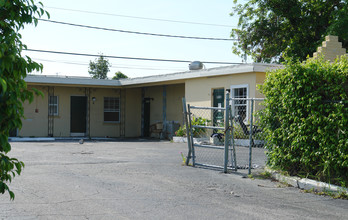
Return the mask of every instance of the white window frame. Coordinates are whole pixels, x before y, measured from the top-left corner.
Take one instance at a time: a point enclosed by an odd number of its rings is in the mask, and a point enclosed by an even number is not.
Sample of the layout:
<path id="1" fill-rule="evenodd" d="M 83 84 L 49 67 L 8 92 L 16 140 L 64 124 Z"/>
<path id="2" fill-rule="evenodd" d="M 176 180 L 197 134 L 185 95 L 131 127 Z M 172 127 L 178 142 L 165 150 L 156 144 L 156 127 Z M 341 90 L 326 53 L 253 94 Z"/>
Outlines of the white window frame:
<path id="1" fill-rule="evenodd" d="M 239 89 L 246 88 L 246 98 L 248 98 L 250 97 L 249 90 L 249 84 L 240 84 L 238 85 L 231 85 L 230 88 L 230 97 L 232 98 L 236 98 L 235 96 L 234 89 Z M 246 116 L 244 120 L 248 121 L 249 117 L 249 100 L 245 102 L 247 103 L 245 104 L 238 104 L 238 106 L 246 105 Z M 232 111 L 232 115 L 235 116 L 235 108 L 236 106 L 233 100 L 232 99 L 230 103 Z"/>
<path id="2" fill-rule="evenodd" d="M 48 107 L 49 115 L 54 116 L 58 116 L 59 114 L 59 97 L 55 95 L 51 96 L 49 96 L 48 105 Z M 52 97 L 56 97 L 57 103 L 52 103 L 50 102 L 51 98 Z M 50 111 L 51 107 L 54 107 L 55 109 L 55 111 L 53 113 Z"/>
<path id="3" fill-rule="evenodd" d="M 120 122 L 120 107 L 121 103 L 120 101 L 120 97 L 104 97 L 103 104 L 103 119 L 104 123 L 118 123 Z M 119 104 L 118 105 L 118 110 L 117 108 L 113 109 L 105 109 L 105 103 L 106 99 L 113 99 L 118 100 Z M 119 113 L 118 116 L 118 120 L 116 121 L 106 121 L 105 118 L 105 112 L 117 112 Z"/>

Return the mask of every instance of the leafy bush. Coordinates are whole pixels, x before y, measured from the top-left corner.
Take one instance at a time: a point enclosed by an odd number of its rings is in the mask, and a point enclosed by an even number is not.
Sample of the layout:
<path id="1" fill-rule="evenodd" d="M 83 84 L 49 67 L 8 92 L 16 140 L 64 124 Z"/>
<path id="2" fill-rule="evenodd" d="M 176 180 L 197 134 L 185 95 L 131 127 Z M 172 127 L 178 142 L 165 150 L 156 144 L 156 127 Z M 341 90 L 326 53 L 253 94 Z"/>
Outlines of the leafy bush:
<path id="1" fill-rule="evenodd" d="M 186 129 L 186 125 L 182 125 L 184 126 L 180 126 L 180 128 L 175 132 L 175 136 L 183 137 L 187 136 L 186 133 L 187 135 L 186 131 L 187 133 Z"/>
<path id="2" fill-rule="evenodd" d="M 288 60 L 284 68 L 267 73 L 264 85 L 260 87 L 266 98 L 264 103 L 265 108 L 260 115 L 261 124 L 267 140 L 268 156 L 268 165 L 286 171 L 291 175 L 296 175 L 308 177 L 340 185 L 348 186 L 348 108 L 346 87 L 348 80 L 348 57 L 342 57 L 340 61 L 331 63 L 313 59 L 303 63 Z"/>
<path id="3" fill-rule="evenodd" d="M 237 139 L 249 139 L 249 135 L 244 134 L 242 127 L 238 124 L 233 123 L 235 124 L 233 124 L 234 128 L 233 126 L 234 130 L 234 138 Z"/>
<path id="4" fill-rule="evenodd" d="M 26 24 L 37 24 L 38 18 L 43 16 L 46 12 L 49 18 L 48 13 L 42 9 L 42 4 L 38 1 L 38 6 L 34 4 L 34 1 L 22 0 L 14 0 L 10 1 L 0 1 L 0 91 L 0 194 L 9 193 L 11 199 L 14 199 L 15 195 L 10 189 L 8 185 L 16 175 L 20 175 L 24 167 L 24 163 L 15 158 L 8 157 L 8 153 L 12 150 L 8 140 L 10 131 L 21 128 L 22 124 L 21 119 L 24 115 L 24 110 L 22 104 L 25 100 L 33 101 L 34 96 L 33 91 L 28 90 L 25 80 L 26 75 L 34 70 L 41 71 L 43 66 L 33 61 L 27 56 L 22 57 L 21 50 L 28 48 L 21 42 L 21 36 L 19 32 Z M 35 94 L 43 94 L 34 89 Z"/>
<path id="5" fill-rule="evenodd" d="M 202 118 L 203 117 L 192 117 L 191 122 L 192 120 L 192 125 L 199 125 L 206 126 L 210 121 L 210 120 Z M 194 128 L 193 126 L 192 130 L 194 138 L 195 137 L 201 137 L 206 133 L 206 129 L 204 128 Z M 176 136 L 186 136 L 187 132 L 186 129 L 186 125 L 184 125 L 180 127 L 175 133 Z"/>

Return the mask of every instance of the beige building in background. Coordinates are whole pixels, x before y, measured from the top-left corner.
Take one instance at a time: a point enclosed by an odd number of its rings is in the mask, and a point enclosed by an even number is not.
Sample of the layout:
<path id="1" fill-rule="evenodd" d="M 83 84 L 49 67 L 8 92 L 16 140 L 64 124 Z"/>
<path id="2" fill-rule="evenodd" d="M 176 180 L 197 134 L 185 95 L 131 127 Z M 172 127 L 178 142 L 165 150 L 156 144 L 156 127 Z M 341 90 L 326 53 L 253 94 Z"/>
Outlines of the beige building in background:
<path id="1" fill-rule="evenodd" d="M 334 36 L 330 35 L 325 37 L 325 41 L 322 42 L 322 46 L 318 47 L 316 52 L 313 53 L 313 58 L 318 58 L 319 56 L 323 56 L 324 59 L 332 62 L 333 61 L 341 56 L 345 56 L 347 53 L 346 54 L 346 49 L 342 47 L 342 43 L 340 42 L 339 41 L 337 36 Z"/>

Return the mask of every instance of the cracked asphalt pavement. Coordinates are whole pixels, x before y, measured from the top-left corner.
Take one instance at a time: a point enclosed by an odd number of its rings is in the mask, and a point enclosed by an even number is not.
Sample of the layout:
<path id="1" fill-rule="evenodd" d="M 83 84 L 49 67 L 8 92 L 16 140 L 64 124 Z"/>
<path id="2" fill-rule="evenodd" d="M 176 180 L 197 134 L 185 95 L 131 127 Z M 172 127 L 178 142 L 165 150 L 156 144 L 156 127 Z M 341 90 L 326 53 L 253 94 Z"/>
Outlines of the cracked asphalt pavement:
<path id="1" fill-rule="evenodd" d="M 348 200 L 341 200 L 303 192 L 296 188 L 286 186 L 270 180 L 254 179 L 246 178 L 246 170 L 226 174 L 215 170 L 182 166 L 181 152 L 187 153 L 187 145 L 183 143 L 172 143 L 165 141 L 133 140 L 110 142 L 86 142 L 80 145 L 77 141 L 28 143 L 20 142 L 12 143 L 12 149 L 10 156 L 16 157 L 25 162 L 26 166 L 21 175 L 15 177 L 10 186 L 16 196 L 15 201 L 10 201 L 8 194 L 0 195 L 0 219 L 181 219 L 333 219 L 347 219 L 348 213 Z M 252 149 L 256 161 L 264 161 L 264 153 L 262 149 Z"/>

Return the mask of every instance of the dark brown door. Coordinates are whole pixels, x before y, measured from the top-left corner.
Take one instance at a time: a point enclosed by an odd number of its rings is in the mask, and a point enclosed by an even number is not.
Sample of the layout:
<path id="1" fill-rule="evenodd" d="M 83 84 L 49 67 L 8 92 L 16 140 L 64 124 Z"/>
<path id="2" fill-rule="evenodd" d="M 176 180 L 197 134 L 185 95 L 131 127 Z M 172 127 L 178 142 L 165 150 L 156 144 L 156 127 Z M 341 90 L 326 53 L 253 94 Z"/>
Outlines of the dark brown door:
<path id="1" fill-rule="evenodd" d="M 144 137 L 149 137 L 150 135 L 150 100 L 149 98 L 145 98 L 144 101 Z"/>
<path id="2" fill-rule="evenodd" d="M 86 133 L 87 104 L 87 97 L 85 96 L 71 96 L 71 123 L 70 125 L 71 133 Z"/>

